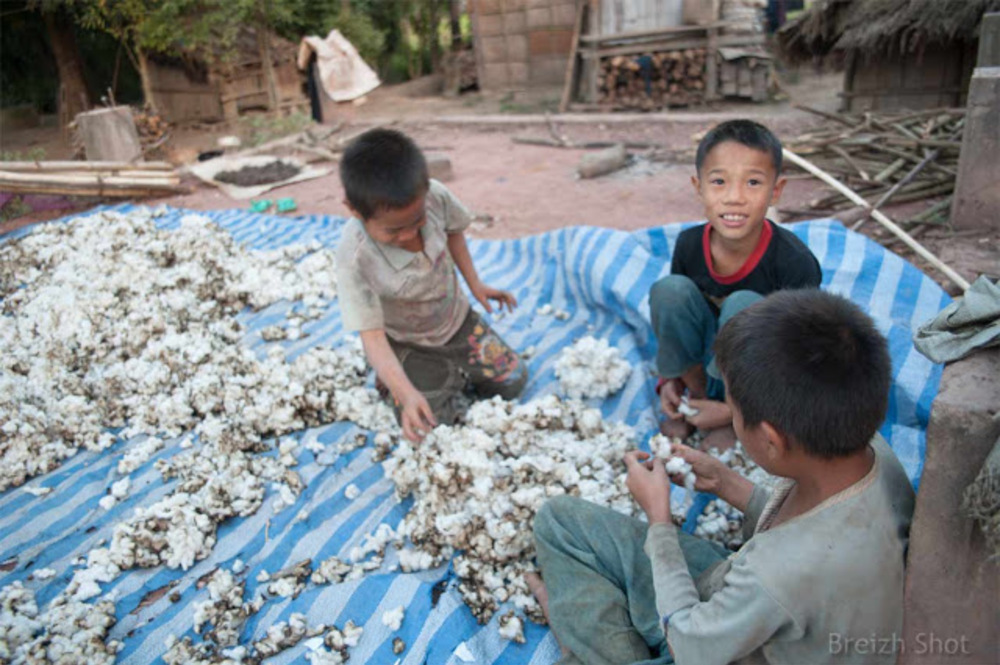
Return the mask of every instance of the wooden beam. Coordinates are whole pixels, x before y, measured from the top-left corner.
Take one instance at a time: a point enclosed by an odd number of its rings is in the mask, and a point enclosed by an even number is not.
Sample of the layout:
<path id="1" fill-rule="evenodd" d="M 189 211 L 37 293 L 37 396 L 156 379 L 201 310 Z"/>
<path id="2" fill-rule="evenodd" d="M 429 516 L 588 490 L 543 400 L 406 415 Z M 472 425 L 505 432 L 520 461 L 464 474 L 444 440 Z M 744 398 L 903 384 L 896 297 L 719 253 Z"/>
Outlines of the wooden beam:
<path id="1" fill-rule="evenodd" d="M 572 41 L 572 46 L 568 61 L 563 90 L 559 107 L 559 113 L 565 113 L 571 100 L 577 69 L 579 46 L 587 5 L 586 0 L 578 0 L 577 16 Z"/>
<path id="2" fill-rule="evenodd" d="M 133 162 L 97 161 L 20 161 L 18 162 L 0 162 L 0 168 L 4 171 L 35 172 L 82 171 L 159 171 L 170 172 L 174 171 L 174 166 L 167 162 Z"/>

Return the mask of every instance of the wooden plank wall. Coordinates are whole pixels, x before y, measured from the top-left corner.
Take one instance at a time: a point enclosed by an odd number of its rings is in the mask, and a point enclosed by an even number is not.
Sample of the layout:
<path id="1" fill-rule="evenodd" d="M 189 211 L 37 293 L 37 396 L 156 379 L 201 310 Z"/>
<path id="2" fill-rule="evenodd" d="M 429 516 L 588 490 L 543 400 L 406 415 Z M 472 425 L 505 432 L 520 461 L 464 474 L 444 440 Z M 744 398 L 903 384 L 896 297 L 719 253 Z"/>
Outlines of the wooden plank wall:
<path id="1" fill-rule="evenodd" d="M 846 108 L 854 113 L 868 110 L 891 111 L 907 109 L 917 110 L 941 107 L 959 107 L 964 106 L 974 58 L 974 45 L 947 47 L 930 47 L 922 53 L 906 57 L 868 61 L 861 57 L 854 67 L 849 67 L 845 87 Z"/>
<path id="2" fill-rule="evenodd" d="M 680 25 L 682 21 L 682 12 L 683 0 L 600 0 L 600 35 L 606 35 L 645 30 L 652 30 Z"/>
<path id="3" fill-rule="evenodd" d="M 159 111 L 167 122 L 181 122 L 194 120 L 211 121 L 223 119 L 223 113 L 218 84 L 214 82 L 199 83 L 191 81 L 181 68 L 161 65 L 151 60 L 148 64 L 152 90 Z"/>

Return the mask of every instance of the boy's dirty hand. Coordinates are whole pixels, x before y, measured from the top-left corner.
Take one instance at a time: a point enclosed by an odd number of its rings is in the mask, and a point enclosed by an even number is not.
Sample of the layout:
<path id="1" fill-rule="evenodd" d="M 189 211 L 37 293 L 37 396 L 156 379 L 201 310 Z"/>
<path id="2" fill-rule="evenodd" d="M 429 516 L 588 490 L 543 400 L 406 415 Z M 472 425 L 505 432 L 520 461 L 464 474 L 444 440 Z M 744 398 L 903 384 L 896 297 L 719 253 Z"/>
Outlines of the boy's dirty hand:
<path id="1" fill-rule="evenodd" d="M 672 449 L 672 454 L 685 460 L 691 465 L 691 470 L 695 477 L 695 483 L 694 488 L 699 491 L 717 493 L 724 479 L 725 473 L 730 470 L 718 459 L 706 453 L 682 444 L 673 444 Z M 683 484 L 683 478 L 671 479 L 679 484 Z"/>
<path id="2" fill-rule="evenodd" d="M 415 390 L 400 401 L 401 415 L 400 420 L 404 435 L 409 440 L 416 443 L 422 441 L 426 434 L 437 425 L 432 411 L 424 395 Z"/>
<path id="3" fill-rule="evenodd" d="M 690 407 L 698 411 L 694 416 L 684 416 L 687 422 L 701 430 L 710 430 L 732 424 L 732 412 L 729 406 L 724 402 L 706 399 L 692 399 L 688 401 Z"/>
<path id="4" fill-rule="evenodd" d="M 493 313 L 493 307 L 489 301 L 497 301 L 499 310 L 502 311 L 505 305 L 508 311 L 512 311 L 517 304 L 516 298 L 509 292 L 493 288 L 483 284 L 479 284 L 470 289 L 473 295 L 476 299 L 485 309 L 489 313 Z"/>
<path id="5" fill-rule="evenodd" d="M 665 381 L 660 390 L 660 396 L 661 406 L 664 412 L 668 416 L 672 419 L 678 419 L 681 417 L 677 409 L 680 405 L 683 394 L 686 387 L 682 379 L 678 378 L 673 378 Z"/>
<path id="6" fill-rule="evenodd" d="M 662 460 L 653 458 L 646 452 L 636 450 L 626 453 L 624 460 L 627 468 L 626 484 L 633 497 L 646 514 L 650 524 L 660 522 L 671 523 L 670 504 L 670 483 Z"/>

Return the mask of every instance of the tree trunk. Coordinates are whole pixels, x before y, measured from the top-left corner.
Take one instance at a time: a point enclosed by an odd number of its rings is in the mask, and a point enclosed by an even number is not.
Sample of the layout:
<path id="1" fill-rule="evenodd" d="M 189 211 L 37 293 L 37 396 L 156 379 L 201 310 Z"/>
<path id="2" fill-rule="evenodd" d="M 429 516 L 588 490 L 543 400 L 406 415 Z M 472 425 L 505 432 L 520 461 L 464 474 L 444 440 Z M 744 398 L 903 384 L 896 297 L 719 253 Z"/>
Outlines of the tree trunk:
<path id="1" fill-rule="evenodd" d="M 60 85 L 58 104 L 60 123 L 62 127 L 73 121 L 77 114 L 88 110 L 90 106 L 90 98 L 83 72 L 83 64 L 73 30 L 73 24 L 62 11 L 43 12 L 43 14 L 58 70 Z"/>
<path id="2" fill-rule="evenodd" d="M 155 113 L 158 112 L 155 98 L 152 87 L 147 59 L 145 53 L 141 47 L 136 46 L 135 53 L 139 66 L 139 70 L 145 103 L 145 105 Z"/>
<path id="3" fill-rule="evenodd" d="M 278 98 L 274 71 L 270 46 L 269 31 L 266 24 L 257 27 L 258 36 L 258 40 L 261 62 L 264 71 L 267 88 L 270 112 L 274 113 L 278 111 Z"/>
<path id="4" fill-rule="evenodd" d="M 450 0 L 449 5 L 451 32 L 451 49 L 453 52 L 461 50 L 462 45 L 461 26 L 461 0 Z"/>

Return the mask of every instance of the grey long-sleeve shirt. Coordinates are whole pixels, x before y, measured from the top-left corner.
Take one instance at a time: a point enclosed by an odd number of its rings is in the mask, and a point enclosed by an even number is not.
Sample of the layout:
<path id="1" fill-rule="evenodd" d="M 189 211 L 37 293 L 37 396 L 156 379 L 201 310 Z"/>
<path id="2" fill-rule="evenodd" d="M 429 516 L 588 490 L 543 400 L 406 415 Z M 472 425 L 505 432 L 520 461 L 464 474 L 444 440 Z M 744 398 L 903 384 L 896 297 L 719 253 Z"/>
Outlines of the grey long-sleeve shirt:
<path id="1" fill-rule="evenodd" d="M 678 664 L 770 663 L 790 665 L 857 662 L 894 664 L 901 639 L 905 551 L 915 496 L 906 474 L 886 442 L 878 434 L 871 443 L 876 461 L 863 479 L 804 514 L 772 528 L 767 528 L 793 485 L 790 480 L 778 486 L 771 495 L 755 487 L 746 515 L 744 528 L 753 534 L 740 550 L 699 577 L 698 586 L 688 573 L 673 524 L 657 524 L 650 526 L 644 548 L 652 563 L 657 606 L 670 647 Z"/>

